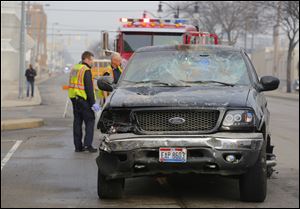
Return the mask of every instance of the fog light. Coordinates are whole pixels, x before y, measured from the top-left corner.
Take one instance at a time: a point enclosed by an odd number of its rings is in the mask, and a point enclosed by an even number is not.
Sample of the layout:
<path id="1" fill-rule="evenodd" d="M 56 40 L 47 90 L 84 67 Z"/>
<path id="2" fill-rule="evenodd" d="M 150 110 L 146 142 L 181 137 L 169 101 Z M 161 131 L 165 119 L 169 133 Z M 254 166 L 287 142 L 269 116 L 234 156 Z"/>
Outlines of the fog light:
<path id="1" fill-rule="evenodd" d="M 236 157 L 235 156 L 230 154 L 231 155 L 227 155 L 226 158 L 227 163 L 228 162 L 232 162 L 231 163 L 235 161 L 236 161 Z"/>
<path id="2" fill-rule="evenodd" d="M 212 164 L 208 164 L 210 165 L 207 165 L 207 167 L 214 169 L 216 168 L 216 165 Z"/>
<path id="3" fill-rule="evenodd" d="M 142 169 L 146 167 L 145 165 L 140 165 L 136 164 L 134 167 L 137 169 Z"/>

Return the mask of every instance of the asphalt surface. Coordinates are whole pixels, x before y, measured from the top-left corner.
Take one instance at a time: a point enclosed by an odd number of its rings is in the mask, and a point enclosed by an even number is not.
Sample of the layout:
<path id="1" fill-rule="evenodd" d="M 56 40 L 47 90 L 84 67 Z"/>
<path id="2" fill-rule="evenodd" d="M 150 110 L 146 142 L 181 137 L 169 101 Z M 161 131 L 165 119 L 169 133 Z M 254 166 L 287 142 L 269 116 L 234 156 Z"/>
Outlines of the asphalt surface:
<path id="1" fill-rule="evenodd" d="M 275 98 L 268 98 L 268 103 L 271 114 L 271 127 L 273 142 L 278 160 L 277 171 L 268 181 L 267 197 L 264 203 L 240 203 L 238 181 L 234 179 L 215 176 L 198 176 L 194 175 L 182 176 L 175 176 L 171 178 L 165 178 L 143 177 L 126 180 L 125 193 L 124 198 L 119 200 L 99 200 L 97 194 L 97 167 L 95 161 L 97 154 L 83 153 L 75 153 L 72 138 L 72 127 L 71 108 L 67 109 L 70 117 L 62 118 L 67 98 L 67 92 L 63 92 L 61 87 L 67 80 L 66 75 L 48 80 L 40 85 L 40 90 L 43 102 L 41 106 L 12 108 L 1 108 L 1 119 L 32 117 L 38 118 L 42 116 L 45 120 L 45 126 L 33 129 L 1 132 L 1 162 L 18 139 L 22 142 L 1 170 L 1 207 L 294 207 L 299 208 L 299 101 L 286 100 Z M 99 131 L 95 131 L 94 146 L 98 146 Z"/>

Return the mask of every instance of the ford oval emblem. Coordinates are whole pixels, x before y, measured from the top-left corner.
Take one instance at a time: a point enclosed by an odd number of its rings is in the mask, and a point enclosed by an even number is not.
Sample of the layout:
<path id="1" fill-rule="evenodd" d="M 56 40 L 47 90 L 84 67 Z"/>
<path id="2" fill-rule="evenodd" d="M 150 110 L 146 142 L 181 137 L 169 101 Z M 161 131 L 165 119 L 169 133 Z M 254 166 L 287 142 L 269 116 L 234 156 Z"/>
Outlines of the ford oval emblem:
<path id="1" fill-rule="evenodd" d="M 175 118 L 170 118 L 169 121 L 169 123 L 176 125 L 179 125 L 185 123 L 185 119 L 178 117 L 173 117 Z"/>

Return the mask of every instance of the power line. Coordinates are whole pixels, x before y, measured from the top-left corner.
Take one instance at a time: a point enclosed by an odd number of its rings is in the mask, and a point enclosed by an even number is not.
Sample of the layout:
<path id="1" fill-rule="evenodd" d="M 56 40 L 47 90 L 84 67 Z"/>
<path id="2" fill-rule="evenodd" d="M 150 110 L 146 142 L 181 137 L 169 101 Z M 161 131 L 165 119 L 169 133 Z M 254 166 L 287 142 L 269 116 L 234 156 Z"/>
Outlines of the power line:
<path id="1" fill-rule="evenodd" d="M 114 10 L 108 9 L 102 10 L 104 9 L 100 10 L 96 10 L 80 9 L 55 9 L 45 8 L 43 9 L 47 12 L 48 11 L 53 12 L 51 11 L 62 12 L 83 12 L 88 13 L 88 12 L 105 13 L 113 13 L 130 12 L 143 12 L 143 11 L 139 9 L 133 10 Z M 17 6 L 14 7 L 6 6 L 5 6 L 0 6 L 3 8 L 21 8 Z"/>
<path id="2" fill-rule="evenodd" d="M 57 33 L 59 34 L 47 34 L 47 36 L 88 36 L 88 34 L 61 34 Z"/>
<path id="3" fill-rule="evenodd" d="M 56 31 L 75 31 L 90 32 L 94 32 L 101 33 L 103 31 L 114 32 L 118 32 L 117 30 L 115 31 L 100 29 L 84 29 L 72 28 L 74 29 L 68 28 L 55 28 Z M 21 28 L 17 26 L 8 26 L 2 25 L 1 28 Z M 30 27 L 30 26 L 26 29 L 35 30 L 41 30 L 40 28 L 34 27 Z"/>
<path id="4" fill-rule="evenodd" d="M 77 9 L 45 9 L 45 11 L 49 11 L 64 12 L 94 12 L 99 13 L 97 12 L 106 13 L 111 13 L 116 12 L 114 13 L 129 12 L 143 12 L 140 10 L 85 10 L 79 9 L 81 10 Z"/>

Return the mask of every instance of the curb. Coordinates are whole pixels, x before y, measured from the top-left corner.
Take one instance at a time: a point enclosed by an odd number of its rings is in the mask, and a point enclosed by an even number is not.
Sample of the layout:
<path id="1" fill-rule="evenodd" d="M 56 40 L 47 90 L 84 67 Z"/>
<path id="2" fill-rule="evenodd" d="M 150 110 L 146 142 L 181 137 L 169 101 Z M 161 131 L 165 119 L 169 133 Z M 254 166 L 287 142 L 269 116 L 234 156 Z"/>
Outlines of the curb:
<path id="1" fill-rule="evenodd" d="M 36 119 L 31 118 L 28 118 L 24 119 L 15 119 L 5 120 L 1 121 L 1 131 L 7 130 L 11 130 L 26 129 L 35 128 L 40 127 L 44 125 L 44 120 L 39 118 L 34 118 Z"/>

